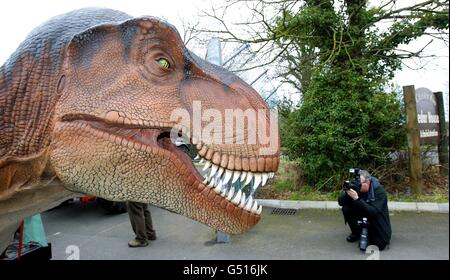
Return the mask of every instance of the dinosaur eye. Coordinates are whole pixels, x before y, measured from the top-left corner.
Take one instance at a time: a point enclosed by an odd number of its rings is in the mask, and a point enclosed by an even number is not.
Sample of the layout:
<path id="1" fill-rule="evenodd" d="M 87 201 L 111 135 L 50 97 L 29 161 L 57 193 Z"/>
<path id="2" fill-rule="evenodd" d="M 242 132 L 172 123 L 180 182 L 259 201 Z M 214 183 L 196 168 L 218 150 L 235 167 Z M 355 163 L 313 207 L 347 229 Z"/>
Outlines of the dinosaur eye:
<path id="1" fill-rule="evenodd" d="M 160 66 L 161 67 L 166 70 L 168 70 L 170 68 L 170 64 L 167 59 L 163 58 L 159 58 L 158 60 L 157 58 L 157 62 Z"/>

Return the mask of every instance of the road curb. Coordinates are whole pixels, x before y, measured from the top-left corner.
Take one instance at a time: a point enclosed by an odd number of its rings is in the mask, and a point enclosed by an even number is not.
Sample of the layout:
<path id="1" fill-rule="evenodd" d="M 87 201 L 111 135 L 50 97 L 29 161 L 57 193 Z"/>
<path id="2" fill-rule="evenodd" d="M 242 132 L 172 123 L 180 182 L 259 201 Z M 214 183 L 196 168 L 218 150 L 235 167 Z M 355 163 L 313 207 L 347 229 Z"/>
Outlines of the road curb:
<path id="1" fill-rule="evenodd" d="M 341 208 L 336 201 L 310 201 L 288 200 L 257 199 L 258 203 L 259 204 L 265 207 L 277 208 L 302 209 L 316 209 L 337 210 Z M 449 203 L 439 203 L 417 202 L 397 202 L 388 202 L 388 206 L 390 211 L 407 211 L 422 212 L 445 213 L 449 213 Z"/>

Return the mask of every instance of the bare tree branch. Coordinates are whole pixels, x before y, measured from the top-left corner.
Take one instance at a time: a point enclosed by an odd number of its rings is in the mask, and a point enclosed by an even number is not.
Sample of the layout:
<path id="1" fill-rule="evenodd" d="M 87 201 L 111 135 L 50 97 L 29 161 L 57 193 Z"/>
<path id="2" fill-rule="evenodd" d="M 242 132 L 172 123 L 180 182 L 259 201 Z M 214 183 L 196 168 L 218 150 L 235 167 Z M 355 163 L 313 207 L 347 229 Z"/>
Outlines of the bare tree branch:
<path id="1" fill-rule="evenodd" d="M 191 32 L 196 34 L 192 40 L 205 42 L 212 37 L 219 37 L 224 43 L 237 44 L 248 44 L 252 46 L 251 50 L 228 64 L 229 70 L 238 73 L 271 66 L 273 70 L 270 75 L 274 79 L 282 83 L 286 83 L 291 85 L 300 92 L 306 88 L 313 71 L 318 67 L 326 65 L 344 57 L 351 67 L 364 67 L 363 62 L 354 60 L 355 52 L 355 45 L 359 40 L 358 34 L 354 39 L 348 28 L 348 22 L 343 21 L 340 25 L 332 27 L 321 35 L 303 32 L 294 32 L 291 19 L 299 14 L 306 5 L 304 1 L 294 0 L 226 0 L 223 5 L 213 5 L 210 10 L 203 11 L 202 17 L 208 19 L 208 26 L 195 25 Z M 362 48 L 363 55 L 389 59 L 434 58 L 423 51 L 431 44 L 433 39 L 443 41 L 448 47 L 449 41 L 449 31 L 427 30 L 423 34 L 432 38 L 426 44 L 415 50 L 407 50 L 395 47 L 401 40 L 395 32 L 386 34 L 379 31 L 374 26 L 379 23 L 390 25 L 400 22 L 414 22 L 421 19 L 422 13 L 441 15 L 448 13 L 448 0 L 426 0 L 403 7 L 397 8 L 398 2 L 394 0 L 385 0 L 373 8 L 366 8 L 366 1 L 354 1 L 360 6 L 355 6 L 348 16 L 351 17 L 363 9 L 367 9 L 374 18 L 367 25 L 360 30 L 361 34 L 367 32 L 379 32 L 379 43 Z M 309 49 L 301 42 L 321 41 L 322 38 L 331 42 L 331 46 L 319 46 Z M 248 11 L 248 16 L 239 18 L 236 22 L 229 21 L 229 15 L 239 14 L 243 10 Z"/>

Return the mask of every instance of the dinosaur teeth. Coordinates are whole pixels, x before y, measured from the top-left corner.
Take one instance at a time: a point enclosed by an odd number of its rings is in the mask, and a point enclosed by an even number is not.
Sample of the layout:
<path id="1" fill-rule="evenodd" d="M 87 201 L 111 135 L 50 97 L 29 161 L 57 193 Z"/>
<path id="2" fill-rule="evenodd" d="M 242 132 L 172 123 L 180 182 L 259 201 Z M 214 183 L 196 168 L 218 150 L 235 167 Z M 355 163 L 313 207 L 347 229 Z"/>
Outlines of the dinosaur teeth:
<path id="1" fill-rule="evenodd" d="M 262 176 L 262 185 L 263 187 L 266 183 L 268 179 L 269 174 L 267 173 L 263 173 Z"/>
<path id="2" fill-rule="evenodd" d="M 240 178 L 241 183 L 244 182 L 245 179 L 247 175 L 247 172 L 243 171 L 245 172 L 242 172 L 241 179 Z"/>
<path id="3" fill-rule="evenodd" d="M 260 215 L 262 211 L 262 205 L 259 205 L 259 206 L 256 212 L 257 215 Z"/>
<path id="4" fill-rule="evenodd" d="M 218 186 L 219 184 L 220 182 L 221 184 L 221 179 L 218 178 L 214 178 L 215 182 L 214 186 Z"/>
<path id="5" fill-rule="evenodd" d="M 222 167 L 221 166 L 218 170 L 217 177 L 220 178 L 224 171 L 224 168 Z"/>
<path id="6" fill-rule="evenodd" d="M 203 171 L 205 171 L 211 167 L 211 163 L 208 161 L 207 161 L 202 170 Z"/>
<path id="7" fill-rule="evenodd" d="M 218 183 L 217 183 L 215 188 L 214 189 L 215 192 L 219 194 L 221 193 L 222 189 L 222 182 L 220 179 Z"/>
<path id="8" fill-rule="evenodd" d="M 242 195 L 243 194 L 241 190 L 238 190 L 237 194 L 236 195 L 231 201 L 233 204 L 238 205 L 240 202 Z"/>
<path id="9" fill-rule="evenodd" d="M 230 201 L 231 201 L 231 200 L 233 196 L 235 191 L 234 187 L 231 187 L 227 197 L 225 198 Z"/>
<path id="10" fill-rule="evenodd" d="M 240 203 L 238 206 L 238 207 L 243 208 L 245 205 L 246 197 L 245 193 L 242 193 L 242 195 Z"/>
<path id="11" fill-rule="evenodd" d="M 252 213 L 257 213 L 258 207 L 257 201 L 255 199 L 252 207 L 250 210 Z"/>
<path id="12" fill-rule="evenodd" d="M 234 171 L 233 174 L 232 184 L 233 184 L 240 178 L 241 174 L 241 172 L 239 171 Z"/>
<path id="13" fill-rule="evenodd" d="M 214 183 L 215 185 L 214 178 L 212 178 L 208 185 L 210 188 L 214 188 L 215 187 Z"/>
<path id="14" fill-rule="evenodd" d="M 244 184 L 244 186 L 248 185 L 251 181 L 253 178 L 253 174 L 252 172 L 248 172 L 247 175 L 246 180 Z"/>
<path id="15" fill-rule="evenodd" d="M 252 213 L 258 215 L 262 214 L 262 206 L 257 203 L 253 196 L 259 187 L 266 185 L 269 180 L 274 177 L 274 172 L 259 172 L 243 171 L 228 169 L 218 164 L 214 164 L 211 160 L 207 160 L 201 155 L 195 159 L 204 165 L 201 172 L 205 178 L 202 183 L 210 188 L 214 190 L 214 192 L 241 209 Z M 241 190 L 250 184 L 249 191 L 245 193 Z M 247 196 L 246 193 L 250 193 Z"/>
<path id="16" fill-rule="evenodd" d="M 225 184 L 226 185 L 230 180 L 233 174 L 233 172 L 229 170 L 225 170 L 225 176 L 224 174 L 223 184 Z"/>
<path id="17" fill-rule="evenodd" d="M 218 166 L 213 164 L 212 163 L 211 170 L 209 176 L 211 178 L 215 175 L 218 169 Z"/>
<path id="18" fill-rule="evenodd" d="M 256 190 L 259 186 L 262 180 L 262 178 L 261 174 L 255 174 L 254 177 L 255 178 L 252 188 L 253 192 L 256 191 Z"/>
<path id="19" fill-rule="evenodd" d="M 253 204 L 253 200 L 252 196 L 249 196 L 249 199 L 247 201 L 246 206 L 245 204 L 244 210 L 250 211 L 251 208 Z"/>
<path id="20" fill-rule="evenodd" d="M 223 197 L 226 197 L 228 194 L 228 190 L 225 185 L 223 185 L 222 192 L 219 194 Z"/>

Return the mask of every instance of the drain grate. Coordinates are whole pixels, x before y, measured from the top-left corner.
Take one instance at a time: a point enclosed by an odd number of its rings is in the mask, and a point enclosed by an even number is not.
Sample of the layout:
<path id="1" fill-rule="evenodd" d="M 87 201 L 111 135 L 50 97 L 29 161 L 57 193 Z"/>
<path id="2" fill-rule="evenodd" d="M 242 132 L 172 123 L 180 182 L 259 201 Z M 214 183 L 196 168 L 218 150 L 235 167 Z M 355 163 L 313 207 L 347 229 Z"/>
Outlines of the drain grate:
<path id="1" fill-rule="evenodd" d="M 274 208 L 271 213 L 273 215 L 281 215 L 286 216 L 290 215 L 294 215 L 299 211 L 296 209 L 286 209 L 278 208 Z"/>

